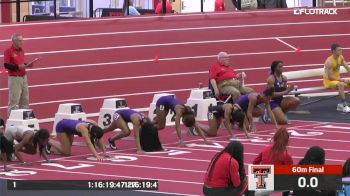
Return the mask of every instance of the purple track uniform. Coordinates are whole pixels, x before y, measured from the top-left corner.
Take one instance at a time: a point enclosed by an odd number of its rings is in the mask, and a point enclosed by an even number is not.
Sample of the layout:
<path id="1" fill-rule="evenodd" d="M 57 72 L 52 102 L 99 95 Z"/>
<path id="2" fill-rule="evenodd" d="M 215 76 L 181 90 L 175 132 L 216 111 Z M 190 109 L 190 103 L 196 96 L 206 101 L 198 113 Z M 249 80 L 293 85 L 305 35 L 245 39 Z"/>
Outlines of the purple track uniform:
<path id="1" fill-rule="evenodd" d="M 120 115 L 125 121 L 126 122 L 132 122 L 131 120 L 131 116 L 136 113 L 141 115 L 141 119 L 145 118 L 144 117 L 143 115 L 136 111 L 131 109 L 120 109 L 122 110 L 117 110 L 115 113 L 113 118 L 114 118 L 115 121 Z"/>
<path id="2" fill-rule="evenodd" d="M 91 123 L 86 121 L 80 120 L 62 119 L 64 120 L 59 121 L 56 126 L 56 133 L 68 133 L 70 135 L 77 135 L 81 137 L 82 136 L 80 132 L 76 131 L 76 128 L 77 124 L 82 123 L 86 123 L 90 125 L 94 125 Z"/>
<path id="3" fill-rule="evenodd" d="M 156 103 L 156 107 L 159 107 L 162 111 L 163 109 L 166 110 L 171 110 L 176 111 L 174 110 L 176 105 L 183 105 L 182 101 L 173 97 L 174 96 L 164 96 L 160 98 L 159 98 Z"/>
<path id="4" fill-rule="evenodd" d="M 246 113 L 248 109 L 249 103 L 249 96 L 253 93 L 248 93 L 250 94 L 246 94 L 240 97 L 239 98 L 235 103 L 236 104 L 237 104 L 241 107 L 242 111 L 244 111 Z M 258 100 L 256 105 L 258 105 L 262 103 Z M 259 94 L 258 95 L 259 97 Z"/>
<path id="5" fill-rule="evenodd" d="M 275 92 L 282 92 L 286 90 L 286 82 L 282 76 L 282 81 L 279 81 L 274 75 L 275 83 L 274 81 L 274 86 Z M 273 97 L 270 103 L 271 110 L 275 109 L 276 107 L 280 107 L 281 105 L 282 99 L 283 101 L 283 96 L 279 96 L 277 97 Z"/>

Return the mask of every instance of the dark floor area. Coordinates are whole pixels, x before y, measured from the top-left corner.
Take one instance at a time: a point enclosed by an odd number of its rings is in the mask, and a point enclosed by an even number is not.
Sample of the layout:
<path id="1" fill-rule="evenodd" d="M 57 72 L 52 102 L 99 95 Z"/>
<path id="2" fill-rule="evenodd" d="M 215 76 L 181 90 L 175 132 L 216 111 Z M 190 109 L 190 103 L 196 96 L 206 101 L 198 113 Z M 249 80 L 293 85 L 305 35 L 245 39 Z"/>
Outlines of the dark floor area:
<path id="1" fill-rule="evenodd" d="M 292 120 L 302 120 L 330 122 L 346 123 L 350 122 L 350 113 L 344 113 L 336 110 L 337 108 L 337 104 L 340 103 L 338 96 L 331 96 L 327 97 L 314 97 L 310 98 L 300 97 L 301 102 L 301 106 L 295 111 L 290 112 L 287 114 L 289 119 Z M 317 100 L 321 100 L 317 102 L 315 102 Z M 313 102 L 315 103 L 310 103 Z M 309 103 L 311 104 L 306 104 Z"/>

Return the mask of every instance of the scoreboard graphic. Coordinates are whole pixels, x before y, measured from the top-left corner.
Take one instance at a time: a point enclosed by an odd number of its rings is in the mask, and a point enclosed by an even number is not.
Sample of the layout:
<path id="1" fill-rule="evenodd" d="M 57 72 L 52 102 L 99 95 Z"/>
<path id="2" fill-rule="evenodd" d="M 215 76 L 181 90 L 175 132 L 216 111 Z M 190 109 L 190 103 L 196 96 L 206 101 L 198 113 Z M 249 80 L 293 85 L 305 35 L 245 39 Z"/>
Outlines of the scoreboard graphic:
<path id="1" fill-rule="evenodd" d="M 294 190 L 340 190 L 342 187 L 342 165 L 248 165 L 248 189 L 252 191 L 271 191 Z"/>

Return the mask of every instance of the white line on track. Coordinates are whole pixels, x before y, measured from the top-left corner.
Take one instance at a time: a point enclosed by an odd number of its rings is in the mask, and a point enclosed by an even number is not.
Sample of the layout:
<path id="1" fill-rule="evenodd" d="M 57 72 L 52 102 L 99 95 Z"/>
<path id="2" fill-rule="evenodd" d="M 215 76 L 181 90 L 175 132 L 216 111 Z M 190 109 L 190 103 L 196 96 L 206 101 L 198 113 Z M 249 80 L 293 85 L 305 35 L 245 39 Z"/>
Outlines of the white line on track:
<path id="1" fill-rule="evenodd" d="M 45 87 L 54 86 L 58 86 L 75 84 L 79 84 L 94 83 L 101 82 L 114 81 L 123 80 L 138 79 L 145 78 L 164 77 L 174 76 L 189 75 L 194 75 L 208 73 L 208 71 L 203 71 L 205 72 L 188 72 L 182 73 L 164 74 L 154 75 L 136 76 L 129 77 L 113 78 L 106 79 L 92 80 L 78 81 L 72 82 L 56 83 L 37 85 L 32 85 L 28 87 L 30 88 Z M 9 89 L 8 88 L 1 88 L 0 91 L 4 91 Z"/>
<path id="2" fill-rule="evenodd" d="M 299 128 L 298 130 L 309 131 L 316 132 L 314 131 L 319 132 L 334 133 L 349 134 L 350 134 L 350 131 L 337 131 L 325 130 L 321 130 L 320 128 L 314 127 L 316 128 L 308 128 L 310 129 L 306 128 Z"/>
<path id="3" fill-rule="evenodd" d="M 288 44 L 288 43 L 284 41 L 279 38 L 276 37 L 275 39 L 285 45 L 291 48 L 291 50 L 292 48 L 294 52 L 295 51 L 298 49 L 296 48 L 290 44 Z"/>
<path id="4" fill-rule="evenodd" d="M 328 148 L 324 148 L 324 151 L 325 149 L 328 153 L 328 151 L 339 152 L 344 152 L 349 153 L 349 150 L 333 149 Z M 260 144 L 262 143 L 254 143 L 244 142 L 240 142 L 245 145 L 260 146 L 266 146 L 266 143 Z M 288 145 L 287 149 L 288 148 L 295 149 L 304 149 L 308 150 L 310 148 L 308 147 L 304 147 Z M 226 142 L 223 140 L 217 140 L 214 138 L 207 138 L 211 140 L 210 141 L 214 142 L 218 142 L 222 143 Z"/>
<path id="5" fill-rule="evenodd" d="M 110 32 L 98 33 L 80 34 L 76 34 L 56 36 L 36 37 L 29 37 L 24 39 L 27 40 L 34 40 L 55 39 L 63 38 L 84 37 L 94 36 L 117 35 L 124 34 L 131 35 L 129 34 L 143 33 L 141 34 L 148 33 L 162 32 L 175 31 L 187 31 L 200 30 L 215 29 L 236 28 L 251 27 L 253 26 L 251 25 L 240 25 L 236 26 L 224 26 L 202 27 L 185 28 L 167 29 L 149 30 L 129 31 L 125 31 L 119 32 L 121 31 Z M 308 35 L 286 36 L 282 36 L 276 38 L 285 39 L 305 38 L 324 37 L 343 36 L 347 36 L 350 34 L 319 34 L 315 35 Z M 251 38 L 239 39 L 219 40 L 211 40 L 215 43 L 221 42 L 238 41 L 247 41 L 262 40 L 273 39 L 276 37 L 263 37 L 259 38 Z M 273 24 L 260 24 L 258 25 L 254 25 L 253 27 L 264 27 L 264 25 L 268 26 Z M 2 39 L 4 40 L 0 40 L 0 42 L 11 42 L 11 39 Z M 340 21 L 341 23 L 345 23 L 350 22 L 350 20 L 348 21 Z M 298 23 L 293 23 L 293 25 L 296 25 L 300 23 Z M 205 43 L 205 41 L 201 41 L 200 43 Z M 283 26 L 284 22 L 280 24 Z M 321 23 L 324 24 L 329 24 L 327 23 Z M 291 24 L 289 23 L 285 23 L 286 24 Z M 187 43 L 185 42 L 180 42 L 183 43 Z M 333 22 L 335 21 L 331 21 L 329 22 Z M 206 41 L 209 42 L 210 44 L 210 41 Z M 304 25 L 304 23 L 301 24 Z M 310 22 L 313 23 L 315 22 Z"/>
<path id="6" fill-rule="evenodd" d="M 191 75 L 189 76 L 203 74 L 208 74 L 208 71 L 203 71 L 201 72 L 189 72 L 179 73 L 167 74 L 149 75 L 139 76 L 121 77 L 104 79 L 92 80 L 87 80 L 70 82 L 58 83 L 43 84 L 39 85 L 30 85 L 29 88 L 47 87 L 52 86 L 72 85 L 75 84 L 84 84 L 101 82 L 116 81 L 123 80 L 142 79 L 146 78 L 165 77 L 176 76 Z M 308 80 L 292 80 L 289 82 L 296 83 L 300 83 L 317 81 L 321 81 L 323 79 L 312 79 Z M 246 84 L 246 86 L 257 86 L 264 85 L 267 83 L 255 83 L 251 84 Z M 9 89 L 7 88 L 0 88 L 0 91 L 6 91 Z"/>
<path id="7" fill-rule="evenodd" d="M 68 68 L 72 69 L 73 68 L 87 67 L 94 66 L 102 66 L 123 64 L 127 64 L 136 65 L 135 63 L 139 63 L 150 62 L 154 61 L 154 59 L 145 59 L 147 60 L 133 61 L 124 61 L 106 62 L 102 63 L 84 64 L 67 65 L 48 67 L 38 68 L 28 69 L 27 72 L 39 71 L 46 70 L 64 69 Z M 325 64 L 304 64 L 300 65 L 286 65 L 283 67 L 287 68 L 306 67 L 313 67 L 322 66 Z M 260 67 L 254 66 L 256 67 L 247 68 L 235 69 L 235 71 L 246 71 L 255 70 L 270 69 L 270 67 L 264 67 L 258 66 Z M 1 74 L 0 76 L 1 78 Z"/>
<path id="8" fill-rule="evenodd" d="M 184 172 L 201 173 L 205 173 L 205 171 L 195 170 L 180 169 L 176 168 L 157 167 L 151 166 L 139 165 L 121 164 L 116 163 L 98 162 L 97 161 L 95 162 L 94 161 L 92 162 L 88 160 L 84 161 L 78 160 L 70 160 L 66 159 L 68 160 L 63 160 L 69 162 L 84 163 L 97 163 L 101 165 L 105 165 L 118 166 L 123 167 L 140 168 L 152 169 L 161 170 L 166 170 L 180 172 L 178 171 Z"/>
<path id="9" fill-rule="evenodd" d="M 120 94 L 104 96 L 93 97 L 81 98 L 72 99 L 60 100 L 51 101 L 34 103 L 30 104 L 30 106 L 38 105 L 42 105 L 54 103 L 70 102 L 79 101 L 89 100 L 102 99 L 108 98 L 123 97 L 133 96 L 146 95 L 160 93 L 178 92 L 189 91 L 193 89 L 191 88 L 187 89 L 180 89 L 170 90 L 156 91 L 146 92 L 136 93 L 124 94 Z M 5 109 L 8 107 L 6 106 L 2 106 L 0 109 Z"/>
<path id="10" fill-rule="evenodd" d="M 92 97 L 76 98 L 60 100 L 47 101 L 45 102 L 30 103 L 30 106 L 56 103 L 69 102 L 80 101 L 97 99 L 101 99 L 119 97 L 131 96 L 146 95 L 159 93 L 176 92 L 180 92 L 192 90 L 194 88 L 190 88 L 186 89 L 178 89 L 172 90 L 154 91 L 137 93 L 123 94 L 112 95 L 102 96 Z M 64 83 L 54 84 L 47 84 L 43 85 L 29 86 L 29 88 L 37 87 L 56 86 L 71 84 L 73 83 L 76 84 L 90 83 L 90 81 L 81 81 L 77 82 Z M 292 80 L 289 82 L 294 83 L 302 83 L 309 82 L 320 81 L 323 79 L 313 79 L 309 80 Z M 127 78 L 117 78 L 113 79 L 107 79 L 99 80 L 99 82 L 107 81 L 120 80 L 124 80 Z M 257 86 L 266 85 L 266 83 L 257 83 L 253 84 L 248 84 L 245 86 Z M 7 88 L 2 88 L 4 89 L 0 89 L 0 93 L 2 91 L 6 91 L 9 89 Z M 142 78 L 146 78 L 149 76 L 139 76 L 141 77 L 137 77 L 137 79 Z M 1 106 L 0 109 L 4 109 L 8 107 L 6 106 Z M 185 75 L 189 75 L 187 74 L 182 74 Z M 195 73 L 198 74 L 200 73 Z"/>
<path id="11" fill-rule="evenodd" d="M 51 172 L 66 173 L 82 175 L 98 176 L 107 177 L 111 177 L 116 179 L 119 178 L 139 179 L 150 180 L 157 180 L 167 182 L 181 183 L 192 184 L 204 184 L 201 182 L 181 181 L 164 179 L 156 178 L 158 179 L 153 178 L 149 178 L 137 176 L 133 176 L 117 175 L 95 173 L 85 172 L 78 172 L 69 170 L 65 171 L 61 170 L 45 169 L 35 168 L 29 168 L 32 170 L 44 171 Z M 13 168 L 28 169 L 27 167 L 13 166 L 11 167 Z"/>
<path id="12" fill-rule="evenodd" d="M 189 148 L 183 147 L 172 147 L 170 148 L 177 149 L 192 150 L 194 151 L 211 152 L 215 153 L 219 151 L 219 150 L 202 149 Z M 259 154 L 258 153 L 254 153 L 244 152 L 244 156 L 245 155 L 255 156 Z M 343 163 L 345 159 L 344 160 L 334 159 L 328 159 L 326 158 L 327 161 L 329 161 L 342 162 Z M 292 155 L 293 159 L 294 158 L 300 159 L 305 157 L 298 156 L 294 156 Z"/>
<path id="13" fill-rule="evenodd" d="M 190 72 L 184 73 L 166 74 L 158 75 L 138 76 L 131 77 L 117 78 L 113 78 L 96 80 L 76 81 L 76 82 L 56 83 L 47 84 L 37 85 L 32 85 L 28 87 L 30 88 L 46 87 L 53 86 L 71 85 L 74 84 L 83 84 L 100 82 L 115 81 L 123 80 L 136 79 L 140 79 L 158 77 L 167 77 L 172 76 L 191 75 L 202 74 L 206 74 L 209 72 L 205 71 L 203 72 Z M 293 83 L 301 83 L 310 82 L 321 81 L 324 79 L 312 79 L 308 80 L 291 80 L 288 82 Z M 266 85 L 266 83 L 255 83 L 251 84 L 247 84 L 244 86 L 257 86 Z M 8 91 L 8 88 L 1 88 L 0 91 Z M 86 98 L 81 98 L 84 99 Z M 35 104 L 37 103 L 32 103 Z"/>
<path id="14" fill-rule="evenodd" d="M 185 161 L 202 162 L 210 162 L 207 160 L 196 159 L 184 158 L 175 157 L 165 156 L 158 156 L 154 155 L 142 154 L 143 155 L 138 155 L 138 157 L 155 158 L 164 159 L 181 160 Z M 118 155 L 126 155 L 133 156 L 136 154 L 124 153 L 120 153 L 117 151 L 113 151 L 109 152 L 109 154 Z M 161 153 L 164 154 L 166 153 Z"/>
<path id="15" fill-rule="evenodd" d="M 326 139 L 313 138 L 309 137 L 305 138 L 297 137 L 290 137 L 288 138 L 303 140 L 313 140 L 314 142 L 317 141 L 335 142 L 341 143 L 350 143 L 350 141 L 348 140 L 342 140 Z M 273 137 L 271 136 L 273 135 L 267 135 L 259 134 L 259 136 Z M 343 144 L 345 145 L 347 144 Z"/>
<path id="16" fill-rule="evenodd" d="M 234 42 L 251 41 L 272 40 L 277 40 L 282 43 L 294 49 L 295 52 L 296 48 L 285 42 L 280 39 L 295 38 L 310 37 L 314 37 L 343 36 L 349 36 L 350 34 L 332 34 L 330 35 L 317 35 L 297 36 L 275 37 L 266 37 L 254 38 L 238 39 L 216 40 L 203 41 L 181 42 L 173 42 L 165 43 L 147 44 L 135 45 L 113 46 L 108 47 L 86 48 L 77 49 L 63 50 L 47 51 L 35 52 L 30 52 L 25 54 L 28 55 L 39 55 L 50 54 L 67 53 L 80 52 L 108 50 L 135 48 L 153 47 L 166 46 L 184 45 L 203 44 L 211 44 L 215 43 Z M 0 55 L 1 58 L 4 55 Z"/>
<path id="17" fill-rule="evenodd" d="M 86 154 L 84 154 L 68 156 L 62 156 L 64 157 L 50 159 L 50 160 L 55 161 L 63 161 L 67 159 L 74 158 L 82 157 L 87 156 L 92 156 L 92 154 L 90 153 Z M 136 152 L 137 149 L 134 147 L 132 148 L 123 149 L 116 151 L 112 150 L 106 152 L 108 153 L 117 152 L 123 152 L 132 150 Z M 202 141 L 202 139 L 191 139 L 193 140 L 188 140 L 184 142 L 186 143 L 191 142 Z M 17 166 L 22 165 L 19 163 L 16 163 L 12 164 L 8 164 L 8 166 Z M 173 142 L 164 144 L 162 145 L 169 145 L 178 144 L 178 142 Z M 36 163 L 45 162 L 47 161 L 41 160 L 39 161 L 34 162 Z M 134 156 L 139 156 L 139 155 L 135 153 Z M 220 137 L 222 136 L 218 137 L 216 138 L 222 138 Z M 319 125 L 321 124 L 319 123 L 318 123 Z M 222 137 L 224 137 L 223 135 Z M 226 135 L 225 137 L 227 137 Z M 101 154 L 100 152 L 99 154 Z"/>

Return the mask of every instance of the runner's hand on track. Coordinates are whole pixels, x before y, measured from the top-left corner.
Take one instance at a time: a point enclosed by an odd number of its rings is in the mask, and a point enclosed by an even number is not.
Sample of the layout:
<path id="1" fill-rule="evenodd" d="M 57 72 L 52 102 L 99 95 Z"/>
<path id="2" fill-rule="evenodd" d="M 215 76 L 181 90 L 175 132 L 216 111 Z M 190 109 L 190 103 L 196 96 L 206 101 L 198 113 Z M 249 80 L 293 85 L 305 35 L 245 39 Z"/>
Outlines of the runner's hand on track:
<path id="1" fill-rule="evenodd" d="M 95 158 L 99 161 L 104 161 L 104 158 L 100 156 L 98 156 Z"/>
<path id="2" fill-rule="evenodd" d="M 23 162 L 23 165 L 26 166 L 31 166 L 32 164 L 32 162 Z"/>
<path id="3" fill-rule="evenodd" d="M 137 150 L 137 154 L 145 154 L 145 151 L 141 150 Z"/>

